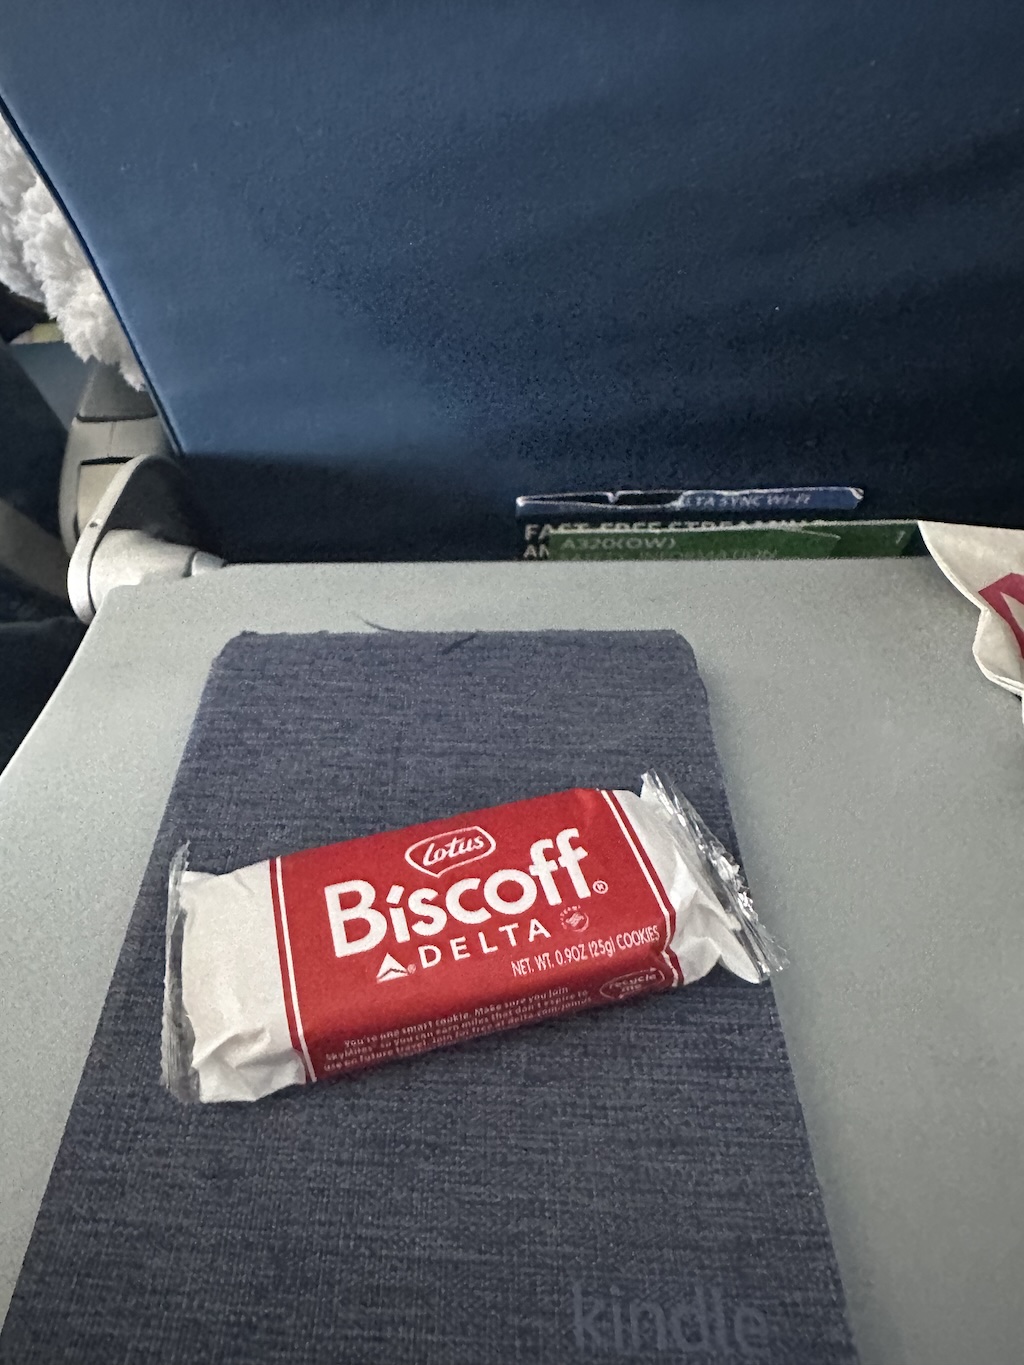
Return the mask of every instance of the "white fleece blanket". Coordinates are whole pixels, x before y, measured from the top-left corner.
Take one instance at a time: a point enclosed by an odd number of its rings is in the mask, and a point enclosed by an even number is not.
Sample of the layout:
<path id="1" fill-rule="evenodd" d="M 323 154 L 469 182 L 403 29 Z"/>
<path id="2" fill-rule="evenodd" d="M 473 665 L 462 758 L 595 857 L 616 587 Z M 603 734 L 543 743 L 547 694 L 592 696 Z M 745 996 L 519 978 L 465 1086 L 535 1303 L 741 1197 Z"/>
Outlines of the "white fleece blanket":
<path id="1" fill-rule="evenodd" d="M 127 381 L 138 390 L 144 387 L 143 375 L 126 337 L 99 282 L 64 215 L 6 123 L 0 117 L 0 280 L 17 293 L 42 303 L 60 327 L 66 341 L 79 357 L 119 366 Z"/>

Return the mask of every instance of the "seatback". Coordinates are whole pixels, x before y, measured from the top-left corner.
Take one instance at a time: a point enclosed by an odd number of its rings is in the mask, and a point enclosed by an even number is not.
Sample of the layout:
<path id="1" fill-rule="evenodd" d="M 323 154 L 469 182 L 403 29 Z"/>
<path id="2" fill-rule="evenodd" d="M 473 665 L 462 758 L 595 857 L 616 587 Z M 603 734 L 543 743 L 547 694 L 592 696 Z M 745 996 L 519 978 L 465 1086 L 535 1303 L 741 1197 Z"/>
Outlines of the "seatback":
<path id="1" fill-rule="evenodd" d="M 191 468 L 229 556 L 243 558 L 496 556 L 513 553 L 515 495 L 560 489 L 852 482 L 866 487 L 865 513 L 1023 524 L 1024 125 L 1020 102 L 1024 14 L 1017 0 L 948 4 L 883 0 L 366 0 L 234 4 L 37 0 L 5 13 L 0 88 L 8 115 L 68 211 L 130 336 L 172 436 Z"/>

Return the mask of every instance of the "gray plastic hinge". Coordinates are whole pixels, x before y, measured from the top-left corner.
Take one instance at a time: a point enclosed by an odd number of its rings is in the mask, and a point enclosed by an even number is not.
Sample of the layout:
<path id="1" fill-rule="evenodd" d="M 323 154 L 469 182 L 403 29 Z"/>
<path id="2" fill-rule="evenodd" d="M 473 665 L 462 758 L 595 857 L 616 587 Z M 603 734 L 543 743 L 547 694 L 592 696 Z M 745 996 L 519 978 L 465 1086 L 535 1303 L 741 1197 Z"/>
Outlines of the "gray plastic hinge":
<path id="1" fill-rule="evenodd" d="M 209 535 L 182 467 L 168 455 L 142 455 L 118 467 L 76 543 L 68 572 L 68 593 L 78 619 L 89 624 L 112 588 L 159 580 L 182 579 L 222 567 L 225 562 L 211 551 Z"/>
<path id="2" fill-rule="evenodd" d="M 69 429 L 60 481 L 59 516 L 61 535 L 68 553 L 72 553 L 84 527 L 92 517 L 104 492 L 121 467 L 130 460 L 141 455 L 171 454 L 171 445 L 150 395 L 131 389 L 114 366 L 101 366 L 94 368 L 79 403 L 77 413 Z"/>

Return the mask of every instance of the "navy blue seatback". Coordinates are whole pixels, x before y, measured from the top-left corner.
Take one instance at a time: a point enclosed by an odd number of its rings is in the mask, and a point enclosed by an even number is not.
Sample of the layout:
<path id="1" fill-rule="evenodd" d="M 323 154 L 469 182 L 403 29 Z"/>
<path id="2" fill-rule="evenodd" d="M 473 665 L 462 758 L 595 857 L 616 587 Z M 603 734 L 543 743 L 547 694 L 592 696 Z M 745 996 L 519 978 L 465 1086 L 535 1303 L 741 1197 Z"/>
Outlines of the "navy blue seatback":
<path id="1" fill-rule="evenodd" d="M 504 556 L 513 550 L 515 495 L 575 488 L 850 482 L 866 487 L 865 513 L 1024 524 L 1024 5 L 1011 0 L 369 0 L 133 0 L 39 0 L 3 8 L 0 90 L 10 117 L 58 193 L 99 271 L 233 558 Z"/>

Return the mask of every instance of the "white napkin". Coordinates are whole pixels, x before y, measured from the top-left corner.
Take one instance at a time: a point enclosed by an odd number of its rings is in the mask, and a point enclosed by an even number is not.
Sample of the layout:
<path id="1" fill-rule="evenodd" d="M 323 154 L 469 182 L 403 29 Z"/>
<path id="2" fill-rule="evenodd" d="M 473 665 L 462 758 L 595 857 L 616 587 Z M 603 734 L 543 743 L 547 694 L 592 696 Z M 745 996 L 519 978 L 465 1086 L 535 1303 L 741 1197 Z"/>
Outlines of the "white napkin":
<path id="1" fill-rule="evenodd" d="M 973 646 L 974 657 L 982 671 L 990 680 L 1024 698 L 1024 530 L 982 527 L 921 521 L 920 529 L 929 551 L 951 582 L 980 609 L 981 615 Z"/>

